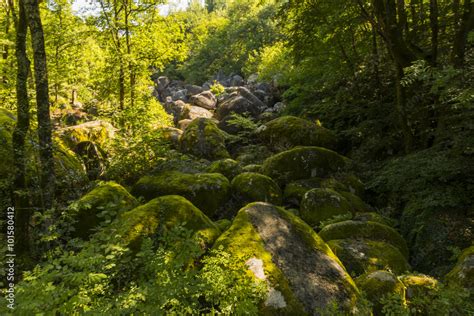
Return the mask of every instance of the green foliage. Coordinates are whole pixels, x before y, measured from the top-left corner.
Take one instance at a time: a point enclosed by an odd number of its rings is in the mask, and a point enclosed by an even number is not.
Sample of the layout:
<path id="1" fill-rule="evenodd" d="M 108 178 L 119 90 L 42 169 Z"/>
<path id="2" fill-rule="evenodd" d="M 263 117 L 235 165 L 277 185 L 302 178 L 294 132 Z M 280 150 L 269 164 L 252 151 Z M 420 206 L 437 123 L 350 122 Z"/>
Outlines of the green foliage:
<path id="1" fill-rule="evenodd" d="M 191 237 L 192 233 L 181 226 L 177 226 L 168 233 L 153 240 L 149 238 L 144 240 L 140 251 L 134 254 L 124 247 L 116 236 L 104 233 L 97 233 L 89 243 L 71 242 L 66 249 L 57 248 L 48 252 L 45 262 L 37 266 L 31 271 L 25 273 L 24 278 L 17 286 L 17 306 L 15 313 L 25 314 L 46 313 L 140 314 L 145 315 L 191 314 L 211 313 L 226 314 L 254 314 L 257 310 L 259 302 L 263 299 L 266 288 L 263 282 L 256 282 L 246 274 L 245 264 L 232 262 L 229 255 L 221 249 L 213 250 L 202 259 L 203 251 L 199 243 Z M 2 314 L 8 313 L 2 297 Z"/>
<path id="2" fill-rule="evenodd" d="M 210 91 L 217 97 L 225 92 L 225 87 L 223 86 L 215 80 L 214 81 L 211 87 Z"/>

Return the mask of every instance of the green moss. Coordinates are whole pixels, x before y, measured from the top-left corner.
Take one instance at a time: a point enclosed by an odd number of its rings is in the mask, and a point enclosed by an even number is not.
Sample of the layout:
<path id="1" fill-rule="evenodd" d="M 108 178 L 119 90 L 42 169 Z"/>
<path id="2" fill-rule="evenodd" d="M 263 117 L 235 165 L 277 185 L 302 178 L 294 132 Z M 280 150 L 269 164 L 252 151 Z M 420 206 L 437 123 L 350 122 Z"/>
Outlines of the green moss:
<path id="1" fill-rule="evenodd" d="M 405 288 L 403 284 L 394 274 L 387 271 L 383 271 L 379 270 L 365 274 L 361 276 L 355 280 L 360 289 L 366 293 L 367 297 L 374 305 L 374 315 L 382 315 L 382 311 L 383 305 L 381 301 L 385 296 L 392 295 L 398 295 L 402 299 L 402 303 L 404 303 L 405 292 Z"/>
<path id="2" fill-rule="evenodd" d="M 199 118 L 192 121 L 186 129 L 180 139 L 180 147 L 183 152 L 211 160 L 221 159 L 230 157 L 225 146 L 226 134 L 218 128 L 215 122 L 210 119 L 203 118 Z"/>
<path id="3" fill-rule="evenodd" d="M 318 234 L 326 241 L 338 239 L 357 238 L 364 238 L 377 241 L 384 241 L 398 248 L 403 255 L 408 259 L 408 250 L 406 242 L 403 238 L 397 231 L 390 227 L 379 223 L 367 221 L 366 222 L 360 221 L 349 220 L 325 226 Z"/>
<path id="4" fill-rule="evenodd" d="M 296 180 L 314 177 L 326 177 L 344 169 L 346 167 L 349 160 L 333 151 L 319 147 L 298 147 L 293 149 L 277 154 L 265 160 L 262 169 L 264 174 L 273 178 L 281 185 Z"/>
<path id="5" fill-rule="evenodd" d="M 215 222 L 215 223 L 219 228 L 220 230 L 224 232 L 226 230 L 231 226 L 232 222 L 230 220 L 226 219 L 221 219 Z"/>
<path id="6" fill-rule="evenodd" d="M 300 213 L 302 219 L 311 226 L 314 227 L 319 226 L 321 222 L 336 216 L 351 213 L 352 209 L 351 204 L 341 195 L 337 192 L 331 189 L 325 189 L 318 188 L 307 191 L 301 202 Z"/>
<path id="7" fill-rule="evenodd" d="M 267 202 L 278 205 L 282 204 L 282 192 L 278 185 L 269 177 L 256 173 L 245 172 L 239 175 L 234 178 L 231 185 L 233 196 L 235 197 L 244 204 L 258 201 Z"/>
<path id="8" fill-rule="evenodd" d="M 97 120 L 99 121 L 92 121 L 73 126 L 67 127 L 62 129 L 57 132 L 57 134 L 65 143 L 68 147 L 74 150 L 77 144 L 84 141 L 89 141 L 93 142 L 102 148 L 115 134 L 115 129 L 110 123 L 103 121 Z"/>
<path id="9" fill-rule="evenodd" d="M 217 238 L 221 232 L 217 225 L 213 223 L 210 219 L 190 202 L 183 197 L 174 195 L 160 197 L 152 200 L 147 203 L 122 214 L 117 224 L 117 233 L 121 236 L 123 241 L 133 249 L 139 249 L 142 237 L 151 236 L 162 234 L 179 225 L 183 225 L 184 227 L 193 231 L 195 237 L 200 239 L 206 245 L 211 245 Z"/>
<path id="10" fill-rule="evenodd" d="M 73 235 L 79 237 L 86 239 L 101 222 L 113 220 L 118 214 L 133 208 L 138 205 L 137 200 L 132 196 L 121 186 L 114 182 L 108 182 L 98 186 L 75 202 L 69 207 L 71 215 L 75 217 L 77 221 L 74 226 L 75 228 Z"/>
<path id="11" fill-rule="evenodd" d="M 156 197 L 166 195 L 181 195 L 189 200 L 207 215 L 211 217 L 215 215 L 217 209 L 225 203 L 230 198 L 230 185 L 228 179 L 221 174 L 213 173 L 206 173 L 188 174 L 174 171 L 165 172 L 155 176 L 146 176 L 140 179 L 134 186 L 131 193 L 136 196 L 143 196 L 145 199 L 150 200 Z"/>
<path id="12" fill-rule="evenodd" d="M 403 275 L 399 277 L 400 281 L 405 285 L 406 289 L 406 296 L 407 300 L 411 300 L 422 299 L 431 294 L 438 288 L 438 281 L 432 277 L 422 274 L 406 274 L 408 275 Z"/>
<path id="13" fill-rule="evenodd" d="M 472 293 L 474 293 L 474 246 L 465 249 L 458 258 L 457 262 L 453 269 L 446 275 L 446 280 L 449 285 L 455 285 L 471 290 Z"/>
<path id="14" fill-rule="evenodd" d="M 321 187 L 322 178 L 312 178 L 308 179 L 297 180 L 286 184 L 284 191 L 284 201 L 289 204 L 299 206 L 302 199 L 305 193 L 312 189 Z"/>
<path id="15" fill-rule="evenodd" d="M 328 244 L 333 251 L 342 262 L 350 274 L 358 276 L 364 273 L 379 270 L 386 270 L 388 269 L 396 274 L 400 274 L 409 270 L 410 268 L 406 259 L 397 248 L 385 242 L 368 240 L 366 239 L 355 239 L 350 238 L 346 239 L 328 240 Z"/>
<path id="16" fill-rule="evenodd" d="M 65 145 L 63 141 L 57 137 L 54 137 L 53 141 L 54 143 L 53 152 L 56 177 L 57 186 L 60 191 L 70 190 L 71 191 L 78 190 L 84 186 L 88 181 L 88 177 L 82 161 L 77 155 L 77 154 Z"/>
<path id="17" fill-rule="evenodd" d="M 333 132 L 310 121 L 300 118 L 292 116 L 282 116 L 271 121 L 265 124 L 265 129 L 259 134 L 260 138 L 274 150 L 286 150 L 298 146 L 317 146 L 331 149 L 335 149 L 337 145 L 337 137 Z"/>
<path id="18" fill-rule="evenodd" d="M 361 198 L 364 198 L 365 192 L 365 184 L 356 176 L 352 174 L 343 174 L 338 177 L 338 181 L 343 184 L 348 188 L 347 192 L 348 191 L 356 195 Z"/>
<path id="19" fill-rule="evenodd" d="M 239 148 L 235 159 L 243 164 L 262 164 L 264 160 L 272 155 L 271 151 L 265 146 L 261 145 L 250 145 Z"/>
<path id="20" fill-rule="evenodd" d="M 268 315 L 308 315 L 303 304 L 295 294 L 294 288 L 302 285 L 292 283 L 292 277 L 285 274 L 282 269 L 275 264 L 275 254 L 266 248 L 267 246 L 257 231 L 266 225 L 263 223 L 256 224 L 253 222 L 255 214 L 262 214 L 262 219 L 274 212 L 285 221 L 290 223 L 291 230 L 290 234 L 295 234 L 300 242 L 299 246 L 284 248 L 278 250 L 280 256 L 287 256 L 294 258 L 287 252 L 302 246 L 308 252 L 313 252 L 323 253 L 330 258 L 336 266 L 342 267 L 341 263 L 324 242 L 309 226 L 296 216 L 280 208 L 264 203 L 252 203 L 241 209 L 235 217 L 231 227 L 217 240 L 214 247 L 222 247 L 232 255 L 236 260 L 245 262 L 252 257 L 263 261 L 263 267 L 265 276 L 271 286 L 281 293 L 287 306 L 278 309 L 268 306 L 262 306 L 261 314 Z M 342 280 L 338 279 L 338 282 L 342 282 L 351 296 L 351 302 L 355 302 L 358 295 L 358 291 L 352 278 L 344 271 Z M 339 278 L 335 274 L 331 276 L 323 276 L 324 279 L 329 278 Z"/>
<path id="21" fill-rule="evenodd" d="M 262 169 L 262 165 L 255 164 L 251 164 L 243 167 L 242 170 L 244 172 L 248 172 L 261 173 Z"/>
<path id="22" fill-rule="evenodd" d="M 357 221 L 361 221 L 365 222 L 368 221 L 380 223 L 380 224 L 390 226 L 394 226 L 394 221 L 391 219 L 374 212 L 361 212 L 363 213 L 359 213 L 355 214 L 352 220 Z"/>
<path id="23" fill-rule="evenodd" d="M 223 160 L 219 160 L 212 163 L 207 170 L 207 172 L 212 173 L 218 173 L 222 174 L 228 178 L 230 182 L 234 177 L 243 172 L 242 168 L 238 162 L 234 160 L 230 159 L 221 159 Z"/>
<path id="24" fill-rule="evenodd" d="M 364 213 L 369 212 L 370 208 L 361 198 L 356 195 L 346 191 L 339 191 L 339 194 L 346 199 L 350 205 L 353 213 Z"/>

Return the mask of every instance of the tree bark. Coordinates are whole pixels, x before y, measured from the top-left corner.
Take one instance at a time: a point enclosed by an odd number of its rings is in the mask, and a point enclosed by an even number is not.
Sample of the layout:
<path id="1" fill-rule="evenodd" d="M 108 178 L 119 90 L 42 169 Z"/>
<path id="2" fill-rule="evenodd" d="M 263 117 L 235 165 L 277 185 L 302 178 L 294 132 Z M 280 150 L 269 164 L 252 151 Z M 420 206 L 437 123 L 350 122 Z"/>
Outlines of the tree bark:
<path id="1" fill-rule="evenodd" d="M 456 21 L 456 25 L 459 25 L 456 31 L 453 43 L 452 56 L 451 58 L 454 65 L 459 68 L 463 66 L 464 62 L 465 49 L 467 40 L 467 36 L 470 31 L 474 29 L 474 3 L 470 0 L 465 0 L 460 17 L 460 22 Z"/>
<path id="2" fill-rule="evenodd" d="M 26 176 L 26 160 L 25 139 L 30 125 L 29 108 L 29 104 L 27 87 L 27 83 L 29 67 L 29 61 L 27 57 L 26 45 L 27 33 L 27 22 L 23 2 L 20 0 L 19 7 L 19 16 L 17 21 L 15 21 L 16 31 L 16 41 L 15 45 L 17 64 L 17 77 L 16 88 L 17 110 L 17 122 L 12 137 L 13 156 L 15 177 L 13 184 L 13 192 L 12 199 L 14 202 L 16 212 L 17 226 L 16 250 L 20 256 L 28 255 L 30 248 L 30 241 L 29 226 L 31 215 L 27 193 Z"/>
<path id="3" fill-rule="evenodd" d="M 438 9 L 438 4 L 437 0 L 430 0 L 430 16 L 431 38 L 431 56 L 430 60 L 432 65 L 436 66 L 437 62 L 438 52 L 438 37 L 439 33 L 438 14 L 439 16 Z"/>
<path id="4" fill-rule="evenodd" d="M 40 14 L 38 0 L 23 0 L 26 14 L 31 35 L 33 51 L 36 92 L 37 113 L 38 127 L 38 134 L 40 151 L 42 196 L 44 208 L 51 208 L 53 203 L 55 190 L 55 180 L 52 137 L 52 127 L 50 115 L 50 110 L 48 84 L 48 77 L 43 29 Z"/>

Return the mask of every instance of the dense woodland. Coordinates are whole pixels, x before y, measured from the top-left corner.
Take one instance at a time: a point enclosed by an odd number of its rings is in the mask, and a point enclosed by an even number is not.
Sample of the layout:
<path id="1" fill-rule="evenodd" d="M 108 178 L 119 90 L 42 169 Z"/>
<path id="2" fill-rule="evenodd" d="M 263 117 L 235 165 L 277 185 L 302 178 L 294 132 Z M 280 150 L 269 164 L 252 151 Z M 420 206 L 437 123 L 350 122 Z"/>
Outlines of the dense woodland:
<path id="1" fill-rule="evenodd" d="M 72 0 L 5 0 L 0 3 L 0 129 L 1 287 L 0 310 L 1 315 L 202 315 L 474 315 L 474 2 L 470 0 L 222 0 L 190 1 L 185 10 L 164 10 L 162 0 L 92 0 L 88 11 L 74 12 Z M 9 255 L 15 254 L 13 270 Z"/>

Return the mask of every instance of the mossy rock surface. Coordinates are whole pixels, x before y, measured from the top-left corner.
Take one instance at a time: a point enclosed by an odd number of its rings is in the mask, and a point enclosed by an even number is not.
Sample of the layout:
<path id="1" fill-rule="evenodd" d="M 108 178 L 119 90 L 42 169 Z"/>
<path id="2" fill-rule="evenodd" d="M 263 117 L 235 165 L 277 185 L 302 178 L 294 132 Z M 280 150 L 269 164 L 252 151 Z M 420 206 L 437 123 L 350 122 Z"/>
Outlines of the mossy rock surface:
<path id="1" fill-rule="evenodd" d="M 391 219 L 377 213 L 373 212 L 360 212 L 362 213 L 357 213 L 353 216 L 352 220 L 357 221 L 367 222 L 368 221 L 380 223 L 380 224 L 394 227 L 394 220 Z"/>
<path id="2" fill-rule="evenodd" d="M 446 279 L 449 285 L 456 285 L 470 290 L 472 295 L 474 296 L 474 246 L 471 246 L 463 251 L 459 257 L 456 264 L 452 270 L 447 274 Z"/>
<path id="3" fill-rule="evenodd" d="M 339 215 L 351 214 L 352 208 L 351 204 L 340 194 L 334 190 L 317 188 L 318 189 L 312 189 L 305 193 L 301 202 L 300 213 L 301 218 L 312 227 L 315 227 L 320 225 L 322 221 L 325 221 Z"/>
<path id="4" fill-rule="evenodd" d="M 224 175 L 225 176 L 231 181 L 234 177 L 243 172 L 242 168 L 239 162 L 236 161 L 232 159 L 221 159 L 223 160 L 218 160 L 214 162 L 208 167 L 207 172 L 212 173 L 219 173 Z"/>
<path id="5" fill-rule="evenodd" d="M 219 228 L 222 232 L 223 232 L 229 228 L 231 226 L 232 222 L 228 219 L 221 219 L 217 221 L 215 221 L 215 223 Z"/>
<path id="6" fill-rule="evenodd" d="M 143 237 L 151 237 L 163 234 L 175 227 L 182 224 L 186 229 L 193 231 L 194 237 L 198 238 L 206 246 L 211 246 L 221 232 L 217 225 L 214 223 L 202 212 L 189 201 L 183 197 L 174 195 L 160 197 L 152 200 L 145 204 L 123 213 L 117 222 L 117 232 L 125 243 L 133 249 L 138 250 Z"/>
<path id="7" fill-rule="evenodd" d="M 272 204 L 279 205 L 282 203 L 282 192 L 277 183 L 269 177 L 256 173 L 247 172 L 238 175 L 232 180 L 231 187 L 233 196 L 244 205 L 253 202 L 267 202 Z"/>
<path id="8" fill-rule="evenodd" d="M 333 151 L 319 147 L 297 147 L 277 154 L 265 160 L 263 164 L 262 171 L 264 174 L 273 178 L 281 185 L 295 180 L 304 179 L 315 177 L 328 177 L 346 168 L 349 160 Z"/>
<path id="9" fill-rule="evenodd" d="M 365 274 L 355 279 L 356 283 L 361 290 L 365 292 L 369 301 L 374 304 L 373 309 L 375 315 L 383 315 L 382 312 L 383 306 L 382 299 L 387 296 L 392 295 L 398 295 L 404 303 L 405 299 L 405 287 L 401 281 L 392 273 L 387 271 L 379 270 Z"/>
<path id="10" fill-rule="evenodd" d="M 399 277 L 400 281 L 405 285 L 406 291 L 406 299 L 410 301 L 411 300 L 422 299 L 431 294 L 438 289 L 439 283 L 436 279 L 430 276 L 422 274 L 406 274 Z"/>
<path id="11" fill-rule="evenodd" d="M 292 116 L 282 116 L 266 123 L 259 135 L 262 141 L 269 145 L 270 148 L 277 151 L 287 150 L 297 146 L 317 146 L 335 150 L 337 146 L 337 138 L 335 133 L 308 120 Z"/>
<path id="12" fill-rule="evenodd" d="M 358 276 L 368 272 L 379 270 L 386 270 L 388 269 L 396 274 L 401 274 L 409 270 L 410 267 L 406 259 L 397 248 L 385 242 L 365 239 L 358 239 L 346 238 L 348 239 L 329 240 L 328 244 L 335 254 L 342 262 L 349 273 L 353 276 Z"/>
<path id="13" fill-rule="evenodd" d="M 403 255 L 408 259 L 408 250 L 406 242 L 400 234 L 394 229 L 388 226 L 376 222 L 366 221 L 361 221 L 347 220 L 325 226 L 319 233 L 319 234 L 326 242 L 337 239 L 358 238 L 363 238 L 378 241 L 384 241 L 398 248 Z"/>
<path id="14" fill-rule="evenodd" d="M 89 236 L 100 223 L 106 221 L 112 221 L 118 215 L 123 212 L 131 209 L 138 205 L 138 201 L 124 188 L 120 185 L 114 182 L 107 182 L 98 186 L 83 196 L 77 201 L 70 205 L 70 213 L 78 221 L 74 224 L 75 230 L 73 235 L 87 240 Z"/>
<path id="15" fill-rule="evenodd" d="M 238 149 L 237 153 L 235 155 L 235 159 L 243 164 L 263 164 L 264 160 L 270 157 L 272 153 L 266 146 L 262 145 L 248 145 Z"/>
<path id="16" fill-rule="evenodd" d="M 346 200 L 349 204 L 353 213 L 366 213 L 371 211 L 371 207 L 364 202 L 360 197 L 350 192 L 344 191 L 338 191 L 339 194 L 346 199 Z"/>
<path id="17" fill-rule="evenodd" d="M 58 198 L 71 199 L 77 198 L 77 193 L 88 181 L 87 173 L 79 157 L 57 137 L 53 137 L 53 148 L 54 166 L 56 177 L 56 194 Z M 0 184 L 6 190 L 3 194 L 9 194 L 8 189 L 12 184 L 15 172 L 12 154 L 12 137 L 16 121 L 15 115 L 11 112 L 4 109 L 0 109 L 0 141 L 2 145 L 0 148 Z M 40 181 L 39 176 L 41 167 L 38 163 L 39 159 L 37 151 L 33 146 L 37 146 L 37 141 L 34 137 L 37 131 L 30 131 L 26 138 L 25 145 L 26 169 L 26 177 L 29 184 L 34 187 L 39 185 Z"/>
<path id="18" fill-rule="evenodd" d="M 190 123 L 185 130 L 180 139 L 180 149 L 185 153 L 191 154 L 201 158 L 212 160 L 216 160 L 230 157 L 225 145 L 226 136 L 224 132 L 219 129 L 213 120 L 205 118 L 197 118 Z"/>
<path id="19" fill-rule="evenodd" d="M 247 165 L 242 168 L 243 172 L 248 172 L 261 173 L 262 171 L 262 165 L 256 164 L 249 164 L 251 165 Z"/>
<path id="20" fill-rule="evenodd" d="M 101 147 L 102 147 L 111 139 L 115 136 L 116 129 L 109 123 L 101 120 L 91 121 L 77 125 L 72 126 L 61 129 L 57 131 L 57 135 L 63 140 L 68 147 L 74 150 L 77 144 L 85 141 L 89 141 L 95 143 Z"/>
<path id="21" fill-rule="evenodd" d="M 140 179 L 133 187 L 132 194 L 137 197 L 142 196 L 147 200 L 166 195 L 180 195 L 186 198 L 207 215 L 211 217 L 215 215 L 217 209 L 225 203 L 230 197 L 230 183 L 226 177 L 217 173 L 206 173 L 188 174 L 175 171 L 168 171 L 155 176 L 146 176 Z"/>
<path id="22" fill-rule="evenodd" d="M 296 216 L 285 210 L 267 203 L 257 202 L 248 205 L 241 209 L 234 219 L 231 227 L 219 237 L 214 247 L 223 246 L 225 251 L 229 252 L 235 260 L 246 262 L 256 279 L 264 280 L 268 284 L 270 297 L 262 305 L 261 313 L 268 315 L 303 315 L 312 314 L 317 309 L 324 309 L 334 302 L 345 311 L 352 309 L 358 296 L 358 291 L 353 281 L 340 262 L 327 245 L 309 226 Z"/>
<path id="23" fill-rule="evenodd" d="M 347 192 L 348 191 L 354 194 L 363 199 L 365 195 L 366 187 L 364 183 L 356 176 L 353 174 L 349 173 L 347 174 L 343 174 L 338 177 L 338 181 L 343 184 L 348 188 Z"/>
<path id="24" fill-rule="evenodd" d="M 158 175 L 164 172 L 169 171 L 178 171 L 184 173 L 206 173 L 211 163 L 208 160 L 195 158 L 194 156 L 186 155 L 179 153 L 178 155 L 176 152 L 170 151 L 168 157 L 159 160 L 155 168 L 150 174 Z"/>

